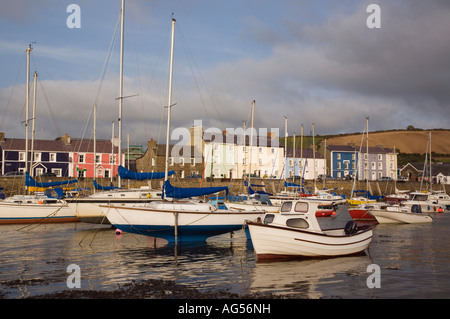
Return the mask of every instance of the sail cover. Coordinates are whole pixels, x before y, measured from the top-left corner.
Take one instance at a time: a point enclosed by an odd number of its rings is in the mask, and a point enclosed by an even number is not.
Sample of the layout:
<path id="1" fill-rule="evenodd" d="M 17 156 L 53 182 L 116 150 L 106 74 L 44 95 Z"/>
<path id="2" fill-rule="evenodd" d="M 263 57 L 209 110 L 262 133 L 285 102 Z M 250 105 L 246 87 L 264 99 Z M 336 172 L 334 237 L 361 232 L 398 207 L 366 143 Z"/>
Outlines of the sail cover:
<path id="1" fill-rule="evenodd" d="M 120 178 L 126 179 L 139 180 L 160 179 L 165 178 L 165 173 L 163 172 L 142 172 L 144 173 L 133 172 L 120 165 L 118 169 L 118 171 Z M 175 174 L 175 170 L 174 172 L 173 170 L 168 172 L 168 176 Z"/>
<path id="2" fill-rule="evenodd" d="M 103 186 L 97 183 L 95 179 L 93 182 L 95 189 L 102 190 L 111 190 L 119 188 L 117 187 L 112 185 L 112 184 L 111 182 L 111 186 Z"/>
<path id="3" fill-rule="evenodd" d="M 226 197 L 228 197 L 228 186 L 219 187 L 215 187 L 193 188 L 187 188 L 175 187 L 170 184 L 170 181 L 166 180 L 164 184 L 163 189 L 162 197 L 182 198 L 186 198 L 198 196 L 207 195 L 219 192 L 225 190 L 226 192 Z"/>
<path id="4" fill-rule="evenodd" d="M 37 182 L 28 174 L 30 173 L 26 172 L 25 181 L 25 185 L 29 187 L 39 187 L 44 188 L 58 186 L 66 185 L 78 182 L 78 180 L 59 181 L 51 182 L 45 182 L 39 183 L 41 182 Z"/>

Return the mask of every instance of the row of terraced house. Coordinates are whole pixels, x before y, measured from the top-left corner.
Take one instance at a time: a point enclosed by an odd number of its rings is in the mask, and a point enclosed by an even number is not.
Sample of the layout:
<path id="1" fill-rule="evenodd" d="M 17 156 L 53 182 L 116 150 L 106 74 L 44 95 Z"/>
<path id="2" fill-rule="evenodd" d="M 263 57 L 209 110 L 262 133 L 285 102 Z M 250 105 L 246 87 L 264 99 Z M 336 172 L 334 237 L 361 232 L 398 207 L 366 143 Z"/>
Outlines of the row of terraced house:
<path id="1" fill-rule="evenodd" d="M 302 176 L 306 179 L 312 179 L 320 175 L 330 175 L 334 178 L 341 179 L 356 176 L 360 180 L 378 180 L 385 177 L 396 179 L 400 172 L 397 163 L 397 154 L 391 149 L 380 146 L 359 149 L 352 145 L 328 145 L 323 141 L 314 152 L 313 148 L 296 149 L 290 148 L 286 149 L 278 141 L 284 141 L 271 132 L 266 136 L 255 136 L 251 142 L 249 134 L 243 135 L 222 133 L 213 135 L 205 133 L 202 127 L 193 127 L 190 131 L 192 139 L 185 145 L 180 147 L 176 144 L 169 147 L 169 166 L 177 172 L 177 176 L 181 178 L 199 176 L 234 179 L 249 175 L 261 178 L 289 178 Z M 29 170 L 33 177 L 50 172 L 62 177 L 94 177 L 94 144 L 92 140 L 72 138 L 67 135 L 51 140 L 34 140 L 33 155 Z M 2 175 L 12 171 L 25 171 L 25 140 L 17 138 L 5 138 L 4 133 L 0 133 L 0 158 Z M 96 144 L 96 177 L 116 177 L 119 161 L 117 140 L 98 140 Z M 137 156 L 132 167 L 137 171 L 163 171 L 165 164 L 165 145 L 152 140 L 148 142 L 147 149 Z M 200 142 L 194 143 L 194 134 L 200 137 Z M 125 163 L 125 150 L 122 155 L 121 163 Z M 27 160 L 31 159 L 30 153 Z"/>

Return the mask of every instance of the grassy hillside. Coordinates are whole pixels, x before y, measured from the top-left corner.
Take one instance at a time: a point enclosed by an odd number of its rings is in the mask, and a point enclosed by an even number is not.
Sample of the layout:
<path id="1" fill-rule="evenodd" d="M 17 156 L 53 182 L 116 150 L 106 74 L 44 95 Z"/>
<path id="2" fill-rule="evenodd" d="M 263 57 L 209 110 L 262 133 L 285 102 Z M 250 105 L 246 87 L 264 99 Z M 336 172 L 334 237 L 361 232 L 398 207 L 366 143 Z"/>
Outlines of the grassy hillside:
<path id="1" fill-rule="evenodd" d="M 399 160 L 400 164 L 411 162 L 422 162 L 424 159 L 424 155 L 427 150 L 428 139 L 430 130 L 411 129 L 407 130 L 397 130 L 373 132 L 369 132 L 369 147 L 380 145 L 384 147 L 393 149 L 394 147 L 400 153 Z M 431 130 L 431 138 L 432 160 L 437 161 L 450 162 L 450 130 L 439 129 Z M 355 133 L 353 134 L 346 134 L 322 136 L 315 136 L 314 141 L 318 146 L 323 139 L 327 139 L 327 145 L 345 145 L 352 143 L 358 148 L 361 144 L 366 147 L 366 138 L 362 139 L 362 133 Z M 303 147 L 307 147 L 312 144 L 312 139 L 308 136 L 303 138 Z M 288 146 L 291 147 L 293 143 L 293 137 L 288 137 Z M 300 137 L 296 137 L 296 147 L 300 147 Z M 280 138 L 281 144 L 284 144 L 284 138 Z"/>

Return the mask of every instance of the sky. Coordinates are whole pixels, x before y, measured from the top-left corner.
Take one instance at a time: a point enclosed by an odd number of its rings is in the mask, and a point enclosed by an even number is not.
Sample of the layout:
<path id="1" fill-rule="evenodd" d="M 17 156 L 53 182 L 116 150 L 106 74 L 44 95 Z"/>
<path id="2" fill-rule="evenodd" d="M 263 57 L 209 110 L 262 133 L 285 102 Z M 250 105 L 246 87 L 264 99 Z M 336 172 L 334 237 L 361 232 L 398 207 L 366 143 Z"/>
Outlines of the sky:
<path id="1" fill-rule="evenodd" d="M 167 103 L 170 47 L 171 19 L 176 19 L 171 119 L 171 129 L 192 127 L 195 121 L 202 121 L 203 128 L 242 128 L 244 120 L 250 127 L 251 103 L 255 100 L 254 127 L 267 129 L 278 128 L 280 136 L 284 136 L 286 116 L 289 136 L 300 134 L 302 124 L 306 135 L 310 135 L 313 126 L 318 135 L 363 132 L 369 116 L 369 131 L 403 129 L 410 125 L 425 129 L 450 127 L 450 2 L 445 0 L 372 0 L 368 1 L 294 0 L 126 0 L 125 8 L 124 79 L 123 124 L 124 146 L 129 135 L 130 144 L 145 145 L 152 138 L 163 144 L 166 140 Z M 31 43 L 30 68 L 30 115 L 33 104 L 33 73 L 37 71 L 36 112 L 36 138 L 53 139 L 66 133 L 75 138 L 93 138 L 93 104 L 97 105 L 96 138 L 111 139 L 114 121 L 114 134 L 118 137 L 119 55 L 120 32 L 119 21 L 121 0 L 0 0 L 0 129 L 7 137 L 25 137 L 26 50 Z M 80 7 L 79 20 L 72 20 L 74 11 L 67 9 L 72 3 Z M 378 4 L 380 14 L 368 9 L 370 4 Z M 71 22 L 80 21 L 79 28 L 69 28 L 68 17 Z M 370 28 L 368 22 L 379 21 L 379 28 Z"/>

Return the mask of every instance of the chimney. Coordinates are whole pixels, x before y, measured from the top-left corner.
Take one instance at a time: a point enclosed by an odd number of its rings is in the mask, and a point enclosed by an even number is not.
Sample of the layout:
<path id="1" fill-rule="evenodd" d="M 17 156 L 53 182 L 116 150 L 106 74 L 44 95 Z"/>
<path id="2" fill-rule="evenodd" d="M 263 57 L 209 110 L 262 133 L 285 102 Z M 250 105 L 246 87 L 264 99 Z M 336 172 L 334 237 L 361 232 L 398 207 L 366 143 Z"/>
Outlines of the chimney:
<path id="1" fill-rule="evenodd" d="M 71 143 L 71 138 L 66 132 L 65 136 L 64 136 L 61 138 L 64 144 L 66 145 L 70 145 Z"/>
<path id="2" fill-rule="evenodd" d="M 0 132 L 0 142 L 4 142 L 5 140 L 5 133 L 4 132 Z"/>

